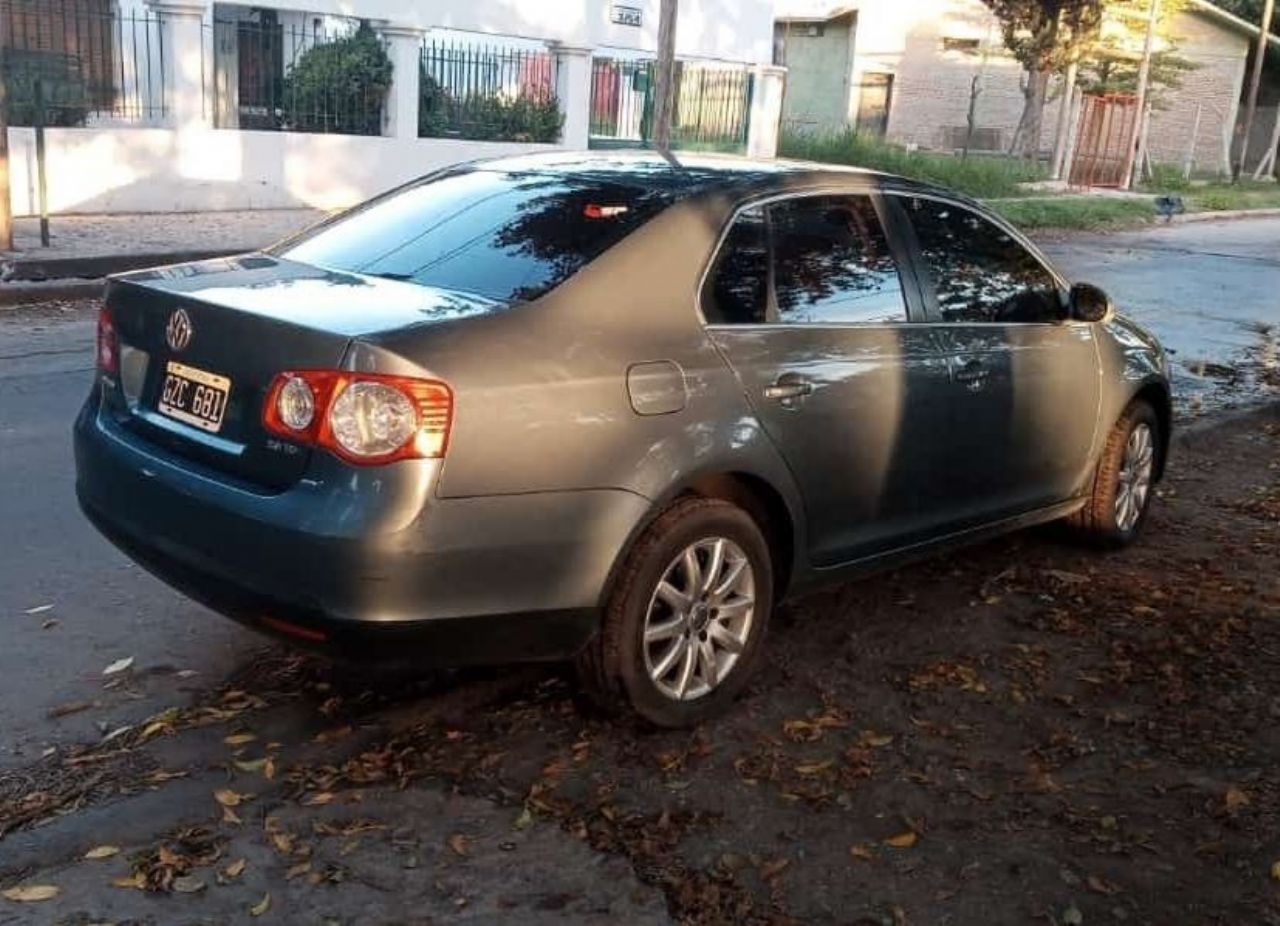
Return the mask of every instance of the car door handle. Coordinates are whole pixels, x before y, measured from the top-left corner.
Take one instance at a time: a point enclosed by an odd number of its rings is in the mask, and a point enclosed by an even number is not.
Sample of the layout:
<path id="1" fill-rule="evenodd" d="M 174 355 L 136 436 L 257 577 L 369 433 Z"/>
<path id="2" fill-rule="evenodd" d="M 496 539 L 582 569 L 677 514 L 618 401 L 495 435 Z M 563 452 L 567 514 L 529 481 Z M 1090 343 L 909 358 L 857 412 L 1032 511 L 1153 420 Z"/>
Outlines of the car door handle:
<path id="1" fill-rule="evenodd" d="M 810 395 L 815 390 L 812 383 L 794 376 L 784 375 L 773 384 L 764 389 L 765 398 L 772 400 L 785 402 Z"/>
<path id="2" fill-rule="evenodd" d="M 961 367 L 954 375 L 955 380 L 972 391 L 977 391 L 983 387 L 989 372 L 986 366 L 980 360 L 970 360 Z"/>

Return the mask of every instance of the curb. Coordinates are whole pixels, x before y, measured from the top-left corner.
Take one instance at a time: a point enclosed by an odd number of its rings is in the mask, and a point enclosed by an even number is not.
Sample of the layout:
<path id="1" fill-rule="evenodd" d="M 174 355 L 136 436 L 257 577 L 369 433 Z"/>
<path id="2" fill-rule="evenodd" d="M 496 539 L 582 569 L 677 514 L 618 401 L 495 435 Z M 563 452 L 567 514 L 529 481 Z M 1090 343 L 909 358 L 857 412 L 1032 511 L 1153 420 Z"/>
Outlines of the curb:
<path id="1" fill-rule="evenodd" d="M 36 303 L 59 300 L 77 300 L 97 298 L 103 295 L 105 281 L 101 279 L 79 280 L 55 280 L 44 282 L 19 282 L 0 284 L 0 312 Z"/>
<path id="2" fill-rule="evenodd" d="M 1227 221 L 1246 219 L 1280 218 L 1280 208 L 1265 208 L 1252 210 L 1231 210 L 1212 212 L 1203 212 L 1189 213 L 1172 217 L 1171 221 L 1162 223 L 1157 219 L 1155 224 L 1184 224 L 1202 222 Z"/>
<path id="3" fill-rule="evenodd" d="M 215 249 L 180 250 L 167 252 L 132 253 L 83 257 L 16 257 L 0 261 L 0 278 L 7 282 L 36 282 L 81 279 L 95 280 L 112 274 L 164 265 L 222 257 L 249 252 L 252 248 L 238 249 Z"/>

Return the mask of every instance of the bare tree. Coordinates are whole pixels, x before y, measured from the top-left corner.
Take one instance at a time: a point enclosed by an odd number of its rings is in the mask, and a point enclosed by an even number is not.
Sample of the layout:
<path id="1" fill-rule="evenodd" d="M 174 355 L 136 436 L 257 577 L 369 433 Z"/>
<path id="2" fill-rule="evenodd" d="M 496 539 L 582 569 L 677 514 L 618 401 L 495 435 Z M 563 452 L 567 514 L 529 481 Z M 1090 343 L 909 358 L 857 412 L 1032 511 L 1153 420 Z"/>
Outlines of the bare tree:
<path id="1" fill-rule="evenodd" d="M 1011 146 L 1012 153 L 1025 158 L 1035 158 L 1039 151 L 1043 114 L 1052 74 L 1065 68 L 1081 47 L 1093 37 L 1101 23 L 1103 0 L 983 0 L 999 20 L 1005 45 L 1028 72 L 1023 86 L 1024 106 Z"/>
<path id="2" fill-rule="evenodd" d="M 665 151 L 670 149 L 674 98 L 676 21 L 678 14 L 678 0 L 661 0 L 661 4 L 655 82 L 655 104 L 653 137 L 655 145 L 659 150 Z"/>

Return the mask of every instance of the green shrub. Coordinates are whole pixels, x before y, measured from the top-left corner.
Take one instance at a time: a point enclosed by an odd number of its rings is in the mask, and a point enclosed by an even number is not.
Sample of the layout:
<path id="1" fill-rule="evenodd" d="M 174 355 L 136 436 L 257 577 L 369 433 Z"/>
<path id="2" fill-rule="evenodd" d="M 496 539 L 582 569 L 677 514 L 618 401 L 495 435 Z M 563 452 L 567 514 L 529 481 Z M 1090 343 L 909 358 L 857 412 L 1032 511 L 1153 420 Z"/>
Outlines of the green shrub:
<path id="1" fill-rule="evenodd" d="M 1152 169 L 1152 178 L 1145 184 L 1146 188 L 1158 193 L 1181 192 L 1188 190 L 1192 185 L 1185 176 L 1182 168 L 1172 164 L 1153 164 Z"/>
<path id="2" fill-rule="evenodd" d="M 535 98 L 523 95 L 513 98 L 496 95 L 473 95 L 458 99 L 451 95 L 423 68 L 420 72 L 419 137 L 453 137 L 474 140 L 491 140 L 552 143 L 559 140 L 563 118 L 556 97 Z"/>
<path id="3" fill-rule="evenodd" d="M 65 54 L 39 50 L 11 49 L 6 52 L 3 71 L 6 88 L 8 124 L 18 126 L 34 126 L 40 122 L 49 127 L 75 127 L 84 125 L 90 110 L 89 89 L 77 58 Z M 39 81 L 43 106 L 38 104 L 37 81 Z"/>
<path id="4" fill-rule="evenodd" d="M 811 134 L 784 132 L 779 147 L 779 155 L 807 160 L 851 165 L 891 173 L 948 187 L 975 197 L 996 198 L 1016 196 L 1020 192 L 1018 184 L 1046 179 L 1047 174 L 1039 164 L 1003 156 L 971 156 L 966 159 L 947 154 L 909 151 L 875 136 L 860 135 L 850 130 L 841 133 Z"/>
<path id="5" fill-rule="evenodd" d="M 306 132 L 378 135 L 382 133 L 383 108 L 392 80 L 393 67 L 381 41 L 367 22 L 362 22 L 351 36 L 312 46 L 300 56 L 285 76 L 282 95 L 284 107 L 281 117 L 285 128 Z"/>

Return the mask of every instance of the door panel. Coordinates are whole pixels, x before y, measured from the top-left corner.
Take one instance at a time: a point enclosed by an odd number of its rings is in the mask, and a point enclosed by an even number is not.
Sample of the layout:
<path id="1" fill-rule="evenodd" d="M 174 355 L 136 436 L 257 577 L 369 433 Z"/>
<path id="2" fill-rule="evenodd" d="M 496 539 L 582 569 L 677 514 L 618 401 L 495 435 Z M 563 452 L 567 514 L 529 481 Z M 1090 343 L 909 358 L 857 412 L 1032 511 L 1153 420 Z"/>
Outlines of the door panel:
<path id="1" fill-rule="evenodd" d="M 1064 320 L 1062 281 L 1012 232 L 973 209 L 938 198 L 904 196 L 897 199 L 910 219 L 915 239 L 916 267 L 935 339 L 950 368 L 953 463 L 946 470 L 958 528 L 994 520 L 1065 500 L 1078 492 L 1087 471 L 1094 441 L 1100 394 L 1098 359 L 1093 326 Z"/>
<path id="2" fill-rule="evenodd" d="M 730 326 L 713 328 L 710 334 L 736 372 L 766 431 L 776 443 L 801 487 L 808 525 L 808 550 L 814 565 L 831 565 L 912 543 L 935 533 L 946 518 L 935 475 L 944 461 L 937 435 L 944 432 L 951 387 L 946 360 L 938 352 L 927 327 L 905 324 L 879 327 Z"/>
<path id="3" fill-rule="evenodd" d="M 1091 325 L 1073 324 L 939 325 L 932 329 L 950 365 L 953 460 L 947 465 L 957 529 L 1061 502 L 1077 492 L 1085 476 L 1093 444 L 1099 390 L 1094 335 Z"/>

